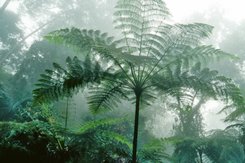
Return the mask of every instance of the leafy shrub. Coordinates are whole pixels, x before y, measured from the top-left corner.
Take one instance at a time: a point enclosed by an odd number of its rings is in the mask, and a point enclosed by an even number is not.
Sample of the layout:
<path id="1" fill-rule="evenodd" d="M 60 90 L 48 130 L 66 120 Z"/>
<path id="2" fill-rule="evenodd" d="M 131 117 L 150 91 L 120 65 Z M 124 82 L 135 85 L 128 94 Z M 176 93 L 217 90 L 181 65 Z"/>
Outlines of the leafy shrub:
<path id="1" fill-rule="evenodd" d="M 62 163 L 69 159 L 69 153 L 68 149 L 64 144 L 64 137 L 60 136 L 56 130 L 47 123 L 39 121 L 34 121 L 30 122 L 23 123 L 7 122 L 1 122 L 0 125 L 1 130 L 0 133 L 1 138 L 0 143 L 0 160 L 4 162 L 17 162 L 21 161 L 27 163 L 32 162 L 57 162 Z"/>

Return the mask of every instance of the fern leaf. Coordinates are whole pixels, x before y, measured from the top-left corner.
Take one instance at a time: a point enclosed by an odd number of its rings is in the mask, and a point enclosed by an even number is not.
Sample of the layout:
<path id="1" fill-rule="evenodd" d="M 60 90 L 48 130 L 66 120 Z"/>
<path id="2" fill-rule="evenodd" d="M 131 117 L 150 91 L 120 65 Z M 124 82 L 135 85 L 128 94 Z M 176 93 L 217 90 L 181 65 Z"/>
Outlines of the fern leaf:
<path id="1" fill-rule="evenodd" d="M 93 90 L 90 91 L 91 95 L 88 98 L 89 107 L 92 112 L 95 113 L 106 110 L 115 108 L 116 107 L 118 102 L 119 102 L 123 99 L 127 99 L 128 98 L 123 88 L 125 84 L 119 81 L 115 80 L 113 81 L 103 81 L 98 87 L 94 87 Z"/>
<path id="2" fill-rule="evenodd" d="M 92 83 L 99 82 L 103 76 L 108 73 L 99 66 L 97 62 L 95 63 L 91 62 L 90 58 L 88 58 L 83 62 L 79 61 L 78 58 L 75 57 L 72 59 L 68 57 L 67 60 L 67 67 L 66 69 L 62 68 L 59 64 L 55 63 L 53 64 L 54 68 L 54 70 L 46 70 L 46 74 L 42 74 L 41 77 L 36 85 L 37 87 L 38 88 L 33 91 L 34 99 L 34 104 L 37 103 L 35 104 L 46 102 L 50 102 L 54 100 L 59 100 L 59 99 L 67 96 L 71 96 L 78 88 L 82 88 L 86 86 L 88 83 Z"/>
<path id="3" fill-rule="evenodd" d="M 89 122 L 86 123 L 82 125 L 82 126 L 76 134 L 80 134 L 91 131 L 92 130 L 96 130 L 97 128 L 106 127 L 114 125 L 117 125 L 125 121 L 125 118 L 115 118 L 111 119 L 105 119 L 97 120 Z"/>

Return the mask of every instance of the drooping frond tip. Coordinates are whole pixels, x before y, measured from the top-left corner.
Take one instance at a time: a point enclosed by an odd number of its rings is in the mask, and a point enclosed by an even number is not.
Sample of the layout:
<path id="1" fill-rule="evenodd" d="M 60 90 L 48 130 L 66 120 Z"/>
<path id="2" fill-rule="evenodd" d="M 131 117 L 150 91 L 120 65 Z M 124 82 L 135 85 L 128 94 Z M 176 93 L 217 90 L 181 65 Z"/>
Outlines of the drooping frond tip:
<path id="1" fill-rule="evenodd" d="M 71 96 L 77 89 L 75 88 L 81 88 L 85 87 L 88 83 L 92 83 L 99 82 L 104 74 L 105 72 L 99 65 L 95 63 L 90 61 L 90 59 L 85 60 L 84 62 L 80 61 L 76 56 L 72 59 L 68 57 L 66 61 L 67 63 L 67 67 L 66 69 L 62 68 L 59 64 L 55 63 L 53 65 L 53 70 L 47 69 L 44 74 L 39 75 L 41 76 L 41 77 L 36 85 L 37 87 L 33 92 L 34 99 L 34 103 L 38 103 L 49 102 L 53 101 L 58 100 L 63 97 Z"/>
<path id="2" fill-rule="evenodd" d="M 117 106 L 117 102 L 118 104 L 122 99 L 126 99 L 128 98 L 125 90 L 124 89 L 125 83 L 124 83 L 121 81 L 114 79 L 107 81 L 109 80 L 102 81 L 101 85 L 97 86 L 99 87 L 95 87 L 90 91 L 91 95 L 88 98 L 89 107 L 92 112 L 92 113 L 96 113 L 107 110 L 111 110 Z"/>

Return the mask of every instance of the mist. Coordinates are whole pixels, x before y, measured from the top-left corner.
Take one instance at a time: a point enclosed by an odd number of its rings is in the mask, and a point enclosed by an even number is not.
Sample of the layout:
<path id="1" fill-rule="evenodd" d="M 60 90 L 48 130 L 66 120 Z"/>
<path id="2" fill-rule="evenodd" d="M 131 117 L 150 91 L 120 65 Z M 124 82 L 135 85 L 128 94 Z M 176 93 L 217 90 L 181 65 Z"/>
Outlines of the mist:
<path id="1" fill-rule="evenodd" d="M 187 0 L 182 2 L 174 0 L 72 0 L 68 1 L 62 0 L 22 0 L 0 0 L 0 136 L 0 162 L 57 162 L 61 163 L 92 162 L 129 162 L 136 163 L 152 162 L 175 163 L 224 162 L 241 163 L 245 162 L 244 125 L 245 103 L 245 30 L 245 19 L 244 2 L 240 0 L 234 1 L 220 1 L 216 0 L 200 1 Z"/>

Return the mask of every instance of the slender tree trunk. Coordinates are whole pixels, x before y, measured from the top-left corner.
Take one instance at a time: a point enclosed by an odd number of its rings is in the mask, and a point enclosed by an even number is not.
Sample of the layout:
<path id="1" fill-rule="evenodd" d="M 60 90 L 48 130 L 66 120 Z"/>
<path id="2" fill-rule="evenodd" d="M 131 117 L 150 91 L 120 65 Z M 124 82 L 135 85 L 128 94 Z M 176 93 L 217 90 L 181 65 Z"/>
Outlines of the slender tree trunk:
<path id="1" fill-rule="evenodd" d="M 68 113 L 69 103 L 68 104 L 69 100 L 68 102 L 69 98 L 67 96 L 66 107 L 66 111 L 65 115 L 66 113 L 65 118 L 65 130 L 67 130 L 68 117 Z"/>
<path id="2" fill-rule="evenodd" d="M 0 9 L 0 13 L 4 12 L 4 11 L 7 7 L 9 4 L 11 0 L 6 0 Z"/>
<path id="3" fill-rule="evenodd" d="M 132 163 L 136 163 L 137 159 L 137 147 L 138 133 L 139 117 L 140 101 L 140 95 L 136 95 L 136 99 L 135 112 L 134 128 L 134 132 L 133 143 L 133 150 L 132 159 Z"/>

